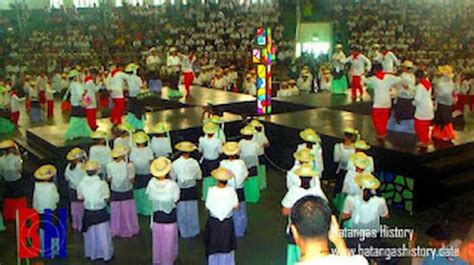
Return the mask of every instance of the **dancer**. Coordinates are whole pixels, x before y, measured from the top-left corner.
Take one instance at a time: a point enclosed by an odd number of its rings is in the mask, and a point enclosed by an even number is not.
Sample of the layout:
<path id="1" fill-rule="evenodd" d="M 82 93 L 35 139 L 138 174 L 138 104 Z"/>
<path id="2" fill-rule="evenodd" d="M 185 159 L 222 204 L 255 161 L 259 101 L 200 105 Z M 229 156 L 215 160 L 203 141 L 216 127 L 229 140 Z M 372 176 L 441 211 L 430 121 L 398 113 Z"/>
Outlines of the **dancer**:
<path id="1" fill-rule="evenodd" d="M 104 180 L 106 176 L 105 171 L 107 164 L 112 161 L 111 156 L 111 150 L 108 144 L 108 136 L 106 132 L 97 130 L 91 134 L 91 139 L 93 140 L 94 144 L 90 147 L 89 152 L 89 160 L 93 160 L 98 162 L 100 166 L 99 172 L 99 176 Z"/>
<path id="2" fill-rule="evenodd" d="M 232 217 L 234 212 L 239 210 L 239 200 L 236 192 L 234 188 L 228 185 L 229 181 L 235 177 L 231 170 L 221 167 L 213 170 L 211 174 L 215 178 L 217 182 L 216 186 L 210 187 L 205 205 L 209 212 L 208 219 L 206 225 L 204 237 L 205 247 L 209 265 L 231 265 L 235 264 L 235 252 L 237 245 Z"/>
<path id="3" fill-rule="evenodd" d="M 90 105 L 90 100 L 86 100 L 85 96 L 86 92 L 83 85 L 79 80 L 79 74 L 76 70 L 72 70 L 68 76 L 71 83 L 70 84 L 69 90 L 71 94 L 71 104 L 72 108 L 68 128 L 64 136 L 66 140 L 70 140 L 83 137 L 89 137 L 92 132 L 89 126 L 85 117 L 85 113 L 84 106 Z"/>
<path id="4" fill-rule="evenodd" d="M 248 171 L 249 176 L 246 180 L 244 184 L 245 201 L 247 202 L 254 203 L 258 202 L 260 197 L 260 190 L 259 185 L 257 168 L 259 164 L 258 157 L 258 153 L 259 145 L 254 139 L 254 135 L 256 131 L 254 127 L 249 124 L 240 130 L 240 134 L 244 137 L 239 142 L 240 151 L 239 158 L 244 161 Z"/>
<path id="5" fill-rule="evenodd" d="M 186 92 L 186 96 L 190 96 L 190 89 L 194 79 L 194 72 L 193 68 L 195 63 L 196 63 L 196 57 L 194 53 L 194 50 L 190 49 L 188 55 L 186 56 L 182 56 L 181 65 L 181 70 L 183 74 L 184 84 L 184 85 Z"/>
<path id="6" fill-rule="evenodd" d="M 121 124 L 123 115 L 125 108 L 124 88 L 124 84 L 128 77 L 122 70 L 122 69 L 118 64 L 111 72 L 108 78 L 108 83 L 107 81 L 108 86 L 107 88 L 110 92 L 110 96 L 113 102 L 113 106 L 110 115 L 110 119 L 112 123 L 116 125 Z"/>
<path id="7" fill-rule="evenodd" d="M 106 173 L 107 179 L 110 183 L 111 195 L 110 200 L 111 212 L 111 230 L 112 236 L 127 238 L 139 234 L 139 227 L 136 206 L 133 194 L 133 184 L 135 177 L 135 170 L 133 164 L 126 160 L 128 149 L 122 146 L 119 146 L 114 148 L 111 154 L 114 160 L 106 165 Z"/>
<path id="8" fill-rule="evenodd" d="M 180 198 L 180 190 L 178 184 L 172 180 L 166 178 L 171 169 L 172 165 L 170 160 L 164 157 L 161 157 L 154 160 L 151 164 L 150 169 L 151 173 L 154 177 L 149 182 L 146 188 L 146 193 L 153 206 L 153 215 L 151 227 L 152 231 L 152 249 L 153 265 L 170 265 L 174 263 L 178 255 L 178 230 L 177 223 L 176 204 Z"/>
<path id="9" fill-rule="evenodd" d="M 303 148 L 293 153 L 293 156 L 295 159 L 293 167 L 289 170 L 287 171 L 286 178 L 286 186 L 289 191 L 293 186 L 300 187 L 301 185 L 301 181 L 299 176 L 295 173 L 298 168 L 303 164 L 310 164 L 313 168 L 314 166 L 314 159 L 315 161 L 314 155 L 311 151 L 311 150 L 307 148 Z M 319 178 L 313 178 L 310 186 L 319 185 Z"/>
<path id="10" fill-rule="evenodd" d="M 85 257 L 91 259 L 91 260 L 102 259 L 106 262 L 112 258 L 114 253 L 110 224 L 109 220 L 110 218 L 106 208 L 107 206 L 107 201 L 110 197 L 110 191 L 107 183 L 99 178 L 98 174 L 99 164 L 95 161 L 89 160 L 82 166 L 87 175 L 79 184 L 77 188 L 77 198 L 84 201 L 84 215 L 82 231 L 84 238 L 84 247 Z"/>
<path id="11" fill-rule="evenodd" d="M 201 161 L 200 161 L 203 178 L 202 185 L 202 195 L 201 200 L 205 201 L 207 197 L 208 188 L 215 185 L 215 179 L 211 177 L 211 172 L 219 166 L 219 160 L 222 144 L 221 140 L 216 137 L 216 133 L 218 132 L 219 128 L 217 125 L 211 122 L 207 122 L 203 127 L 203 131 L 205 135 L 200 137 L 199 140 L 198 150 L 202 155 Z"/>
<path id="12" fill-rule="evenodd" d="M 150 164 L 154 158 L 153 153 L 151 149 L 148 145 L 149 138 L 147 134 L 141 131 L 134 134 L 133 137 L 134 146 L 130 149 L 130 162 L 133 163 L 135 170 L 134 192 L 134 196 L 136 203 L 137 212 L 142 215 L 148 216 L 152 214 L 152 205 L 150 201 L 145 193 L 145 189 L 150 179 Z"/>
<path id="13" fill-rule="evenodd" d="M 128 89 L 128 113 L 126 117 L 127 123 L 131 125 L 135 130 L 144 130 L 145 116 L 146 111 L 144 102 L 139 97 L 139 93 L 143 86 L 143 82 L 141 78 L 137 74 L 139 67 L 133 63 L 128 65 L 125 69 L 125 73 L 128 75 L 126 81 Z"/>
<path id="14" fill-rule="evenodd" d="M 85 177 L 85 173 L 82 167 L 83 163 L 86 159 L 86 152 L 80 148 L 76 147 L 69 152 L 66 157 L 69 162 L 66 166 L 64 175 L 65 179 L 68 182 L 69 190 L 70 212 L 71 216 L 72 226 L 73 230 L 82 231 L 82 222 L 84 211 L 84 207 L 82 202 L 78 199 L 77 194 L 77 188 L 79 184 L 83 179 Z"/>
<path id="15" fill-rule="evenodd" d="M 85 93 L 85 97 L 88 102 L 86 106 L 86 115 L 88 124 L 90 128 L 94 131 L 98 128 L 97 121 L 97 107 L 98 109 L 97 100 L 97 94 L 100 88 L 100 87 L 97 83 L 98 69 L 92 68 L 88 70 L 88 74 L 85 78 L 84 83 Z"/>
<path id="16" fill-rule="evenodd" d="M 372 68 L 372 64 L 370 60 L 365 56 L 361 54 L 358 47 L 353 46 L 351 49 L 352 51 L 352 55 L 343 60 L 343 64 L 351 63 L 350 73 L 352 77 L 351 84 L 351 96 L 353 100 L 357 99 L 359 92 L 359 96 L 362 97 L 363 93 L 362 80 L 366 72 L 367 72 Z"/>
<path id="17" fill-rule="evenodd" d="M 172 163 L 172 169 L 170 173 L 171 179 L 175 180 L 180 188 L 180 200 L 177 205 L 177 218 L 179 231 L 182 238 L 191 238 L 196 236 L 200 233 L 199 218 L 197 199 L 197 191 L 196 187 L 197 181 L 202 179 L 202 173 L 198 161 L 189 156 L 198 148 L 192 143 L 187 141 L 183 141 L 176 144 L 175 149 L 181 152 L 181 156 Z"/>
<path id="18" fill-rule="evenodd" d="M 452 111 L 453 99 L 454 85 L 453 78 L 454 76 L 452 67 L 448 65 L 438 67 L 438 72 L 442 75 L 438 83 L 435 95 L 436 106 L 435 116 L 433 121 L 435 125 L 432 132 L 432 138 L 437 139 L 448 142 L 450 142 L 455 139 L 455 133 L 453 128 L 452 119 Z"/>
<path id="19" fill-rule="evenodd" d="M 434 117 L 433 102 L 431 97 L 432 91 L 431 84 L 425 75 L 424 71 L 418 70 L 415 74 L 417 83 L 416 88 L 416 92 L 415 97 L 413 103 L 415 107 L 414 122 L 414 126 L 418 141 L 417 145 L 420 147 L 425 148 L 429 146 L 431 142 L 430 133 L 430 126 L 432 121 Z"/>
<path id="20" fill-rule="evenodd" d="M 265 150 L 271 145 L 265 133 L 265 128 L 263 124 L 257 119 L 253 119 L 249 124 L 254 127 L 256 132 L 255 133 L 253 139 L 255 141 L 258 143 L 258 147 L 257 152 L 259 163 L 257 167 L 259 186 L 260 190 L 266 189 L 267 185 L 266 167 Z"/>
<path id="21" fill-rule="evenodd" d="M 169 125 L 164 122 L 159 122 L 149 131 L 152 136 L 150 147 L 152 149 L 153 153 L 156 158 L 165 157 L 169 158 L 172 153 L 171 139 L 169 133 Z"/>
<path id="22" fill-rule="evenodd" d="M 336 176 L 336 185 L 334 191 L 334 195 L 341 191 L 344 178 L 347 172 L 347 166 L 349 159 L 355 152 L 354 142 L 358 133 L 354 128 L 346 127 L 344 130 L 344 135 L 343 142 L 339 143 L 334 146 L 333 159 L 334 162 L 337 163 Z"/>
<path id="23" fill-rule="evenodd" d="M 336 52 L 332 56 L 331 61 L 332 59 L 332 73 L 331 92 L 334 94 L 344 94 L 348 87 L 348 83 L 344 66 L 344 60 L 346 59 L 346 55 L 344 53 L 342 44 L 336 44 Z"/>
<path id="24" fill-rule="evenodd" d="M 228 185 L 236 190 L 238 197 L 239 201 L 239 205 L 238 209 L 233 211 L 233 220 L 235 228 L 235 234 L 237 237 L 241 237 L 245 235 L 246 230 L 248 221 L 247 214 L 245 199 L 244 187 L 244 183 L 247 178 L 249 173 L 246 166 L 244 161 L 237 158 L 240 152 L 240 148 L 239 143 L 235 142 L 228 142 L 223 145 L 222 150 L 226 158 L 220 162 L 220 166 L 232 171 L 234 177 L 230 179 Z"/>
<path id="25" fill-rule="evenodd" d="M 315 170 L 320 174 L 320 178 L 322 176 L 324 169 L 324 163 L 321 144 L 321 139 L 317 133 L 312 129 L 311 128 L 307 128 L 305 129 L 299 133 L 299 135 L 304 142 L 304 143 L 298 145 L 297 150 L 297 151 L 304 148 L 307 148 L 311 150 L 313 154 L 315 159 L 314 162 Z"/>
<path id="26" fill-rule="evenodd" d="M 179 82 L 181 67 L 182 62 L 177 50 L 175 47 L 171 47 L 169 51 L 169 54 L 167 58 L 167 68 L 170 79 L 169 89 L 168 93 L 168 97 L 171 98 L 182 97 L 182 93 L 179 90 Z"/>

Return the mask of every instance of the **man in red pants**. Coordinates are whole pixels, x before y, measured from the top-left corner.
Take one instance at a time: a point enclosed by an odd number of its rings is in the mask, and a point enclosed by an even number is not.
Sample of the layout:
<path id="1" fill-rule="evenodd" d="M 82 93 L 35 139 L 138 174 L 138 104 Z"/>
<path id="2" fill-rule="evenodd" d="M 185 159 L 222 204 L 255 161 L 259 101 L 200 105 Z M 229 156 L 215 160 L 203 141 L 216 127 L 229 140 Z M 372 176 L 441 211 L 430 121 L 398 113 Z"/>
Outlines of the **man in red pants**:
<path id="1" fill-rule="evenodd" d="M 194 79 L 194 75 L 193 66 L 196 60 L 194 53 L 195 52 L 191 49 L 188 55 L 189 56 L 183 56 L 182 60 L 181 61 L 181 70 L 183 75 L 184 85 L 186 92 L 186 96 L 189 96 L 190 90 L 190 88 L 192 84 Z"/>
<path id="2" fill-rule="evenodd" d="M 127 75 L 123 72 L 121 66 L 117 66 L 111 71 L 110 76 L 109 87 L 110 93 L 113 103 L 113 107 L 111 113 L 110 119 L 113 124 L 121 124 L 122 118 L 125 108 L 124 87 L 123 87 L 127 78 Z"/>
<path id="3" fill-rule="evenodd" d="M 430 82 L 423 71 L 419 70 L 415 72 L 417 84 L 416 88 L 416 92 L 414 100 L 415 109 L 414 120 L 414 128 L 416 132 L 418 141 L 418 147 L 425 148 L 429 146 L 431 142 L 430 133 L 430 126 L 432 121 L 434 117 L 434 111 L 432 97 L 432 87 Z"/>
<path id="4" fill-rule="evenodd" d="M 94 68 L 90 68 L 88 74 L 85 78 L 84 82 L 84 86 L 86 90 L 86 95 L 85 99 L 87 100 L 86 113 L 86 117 L 90 128 L 95 131 L 98 127 L 96 120 L 97 110 L 97 93 L 99 88 L 96 84 L 96 79 L 98 74 L 98 70 Z"/>
<path id="5" fill-rule="evenodd" d="M 351 63 L 351 68 L 350 72 L 352 76 L 351 85 L 351 96 L 354 101 L 358 96 L 357 91 L 361 97 L 363 93 L 362 83 L 362 79 L 366 72 L 371 69 L 372 65 L 369 59 L 364 55 L 360 53 L 359 48 L 355 46 L 351 48 L 352 52 L 352 55 L 343 60 L 343 63 Z"/>
<path id="6" fill-rule="evenodd" d="M 385 74 L 382 69 L 382 64 L 375 64 L 373 69 L 376 74 L 368 79 L 366 83 L 371 85 L 374 89 L 373 101 L 372 116 L 372 120 L 377 134 L 377 138 L 382 139 L 386 137 L 387 133 L 387 126 L 388 120 L 390 116 L 392 101 L 390 93 L 391 88 L 402 82 L 401 78 L 390 74 Z"/>

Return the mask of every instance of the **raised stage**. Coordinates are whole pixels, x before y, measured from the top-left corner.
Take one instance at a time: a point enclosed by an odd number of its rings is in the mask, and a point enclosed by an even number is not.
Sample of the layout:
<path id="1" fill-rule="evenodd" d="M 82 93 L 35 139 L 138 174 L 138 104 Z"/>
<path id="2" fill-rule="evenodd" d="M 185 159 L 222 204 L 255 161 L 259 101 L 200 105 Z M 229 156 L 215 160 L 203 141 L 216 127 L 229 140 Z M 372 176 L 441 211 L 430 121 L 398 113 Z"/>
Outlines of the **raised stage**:
<path id="1" fill-rule="evenodd" d="M 307 127 L 312 127 L 322 136 L 325 165 L 324 178 L 333 178 L 335 169 L 332 161 L 333 145 L 342 140 L 344 126 L 351 126 L 360 130 L 363 139 L 374 147 L 369 151 L 375 158 L 376 174 L 384 184 L 381 189 L 383 194 L 393 206 L 411 212 L 425 209 L 438 202 L 450 199 L 449 195 L 474 188 L 474 174 L 467 174 L 474 172 L 474 151 L 470 151 L 474 145 L 474 119 L 468 115 L 465 131 L 457 131 L 458 138 L 452 143 L 437 142 L 427 150 L 419 150 L 416 146 L 416 138 L 413 134 L 390 132 L 386 140 L 380 141 L 376 139 L 370 116 L 370 98 L 366 95 L 362 100 L 353 102 L 349 96 L 322 93 L 274 99 L 273 114 L 259 118 L 264 122 L 271 145 L 267 152 L 268 157 L 280 168 L 289 169 L 293 161 L 292 154 L 301 141 L 298 136 L 298 132 Z M 171 126 L 171 136 L 174 143 L 183 140 L 196 141 L 201 134 L 201 121 L 202 107 L 210 103 L 224 111 L 227 138 L 238 139 L 239 135 L 238 131 L 243 126 L 242 119 L 246 116 L 255 116 L 255 99 L 251 96 L 193 86 L 190 96 L 177 99 L 171 99 L 164 97 L 147 100 L 147 114 L 146 129 L 160 121 L 167 121 Z M 55 124 L 30 128 L 26 132 L 26 143 L 31 148 L 40 149 L 41 159 L 56 162 L 61 160 L 69 149 L 77 145 L 87 148 L 90 144 L 90 140 L 86 139 L 65 142 L 62 137 L 67 127 L 67 119 L 63 119 Z M 100 129 L 109 130 L 111 125 L 107 117 L 99 120 Z M 162 95 L 167 95 L 165 87 Z"/>

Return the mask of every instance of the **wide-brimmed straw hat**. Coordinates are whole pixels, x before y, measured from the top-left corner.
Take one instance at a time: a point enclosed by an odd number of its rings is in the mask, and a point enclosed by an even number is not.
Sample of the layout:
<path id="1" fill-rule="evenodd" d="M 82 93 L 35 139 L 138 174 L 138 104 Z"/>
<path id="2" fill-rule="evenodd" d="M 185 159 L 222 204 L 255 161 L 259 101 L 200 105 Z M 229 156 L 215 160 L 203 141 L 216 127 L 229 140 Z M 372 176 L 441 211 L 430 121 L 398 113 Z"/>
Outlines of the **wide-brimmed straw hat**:
<path id="1" fill-rule="evenodd" d="M 357 175 L 356 175 L 355 179 L 354 179 L 357 184 L 363 188 L 366 189 L 374 190 L 379 188 L 381 186 L 381 182 L 373 175 L 370 173 L 362 173 Z"/>
<path id="2" fill-rule="evenodd" d="M 196 145 L 188 141 L 182 141 L 175 145 L 175 149 L 182 152 L 192 152 L 197 149 Z"/>
<path id="3" fill-rule="evenodd" d="M 238 142 L 227 142 L 223 145 L 222 149 L 223 153 L 228 156 L 231 156 L 239 154 L 240 150 L 240 146 Z"/>
<path id="4" fill-rule="evenodd" d="M 250 136 L 255 134 L 256 132 L 255 128 L 253 126 L 249 125 L 246 126 L 240 130 L 240 134 L 246 136 Z"/>
<path id="5" fill-rule="evenodd" d="M 312 165 L 308 163 L 303 163 L 305 164 L 301 164 L 295 171 L 295 174 L 301 177 L 314 177 L 318 176 L 318 172 L 317 171 L 313 169 Z"/>
<path id="6" fill-rule="evenodd" d="M 171 161 L 167 158 L 163 157 L 161 157 L 152 161 L 151 165 L 150 166 L 150 171 L 153 176 L 157 177 L 161 177 L 165 176 L 170 172 L 172 165 Z"/>
<path id="7" fill-rule="evenodd" d="M 214 169 L 211 173 L 211 174 L 215 179 L 223 181 L 229 180 L 233 178 L 234 176 L 233 172 L 223 167 L 218 167 L 220 168 Z"/>
<path id="8" fill-rule="evenodd" d="M 115 147 L 114 148 L 111 152 L 111 156 L 114 158 L 122 157 L 127 155 L 129 151 L 129 148 L 125 146 L 121 145 L 119 145 Z"/>
<path id="9" fill-rule="evenodd" d="M 361 150 L 368 150 L 370 149 L 370 145 L 368 144 L 363 140 L 357 140 L 354 145 L 355 148 Z"/>
<path id="10" fill-rule="evenodd" d="M 164 122 L 159 122 L 151 128 L 150 133 L 155 134 L 164 134 L 168 132 L 169 132 L 169 124 L 168 124 Z"/>
<path id="11" fill-rule="evenodd" d="M 447 65 L 442 65 L 444 66 L 440 66 L 439 65 L 438 70 L 441 74 L 449 77 L 452 78 L 454 77 L 453 68 L 451 66 Z"/>
<path id="12" fill-rule="evenodd" d="M 307 128 L 305 129 L 299 133 L 300 136 L 304 141 L 314 143 L 320 142 L 321 140 L 320 136 L 312 129 L 311 128 Z"/>
<path id="13" fill-rule="evenodd" d="M 70 150 L 66 157 L 67 159 L 67 160 L 71 161 L 85 157 L 86 153 L 85 151 L 78 147 L 76 147 L 71 150 L 71 152 Z"/>
<path id="14" fill-rule="evenodd" d="M 364 169 L 368 167 L 370 163 L 369 157 L 364 153 L 362 152 L 358 152 L 352 155 L 351 155 L 349 159 L 353 162 L 354 165 L 358 168 Z"/>
<path id="15" fill-rule="evenodd" d="M 0 141 L 0 149 L 6 149 L 16 147 L 16 145 L 14 141 L 9 139 L 7 140 Z"/>
<path id="16" fill-rule="evenodd" d="M 357 130 L 351 127 L 345 127 L 343 132 L 346 134 L 356 134 L 357 132 Z"/>
<path id="17" fill-rule="evenodd" d="M 314 153 L 313 155 L 311 151 L 311 150 L 307 148 L 302 148 L 294 153 L 293 156 L 296 160 L 300 161 L 305 163 L 314 161 L 315 159 Z"/>
<path id="18" fill-rule="evenodd" d="M 54 165 L 47 164 L 40 167 L 34 172 L 34 175 L 35 179 L 42 180 L 48 180 L 52 178 L 56 175 L 57 171 L 56 167 L 52 166 Z"/>
<path id="19" fill-rule="evenodd" d="M 256 127 L 263 127 L 263 124 L 257 119 L 253 119 L 250 123 L 251 126 Z"/>
<path id="20" fill-rule="evenodd" d="M 94 171 L 99 170 L 100 166 L 98 162 L 94 160 L 88 160 L 87 162 L 82 165 L 82 168 L 86 171 Z"/>
<path id="21" fill-rule="evenodd" d="M 149 139 L 148 135 L 145 132 L 141 131 L 136 133 L 135 133 L 132 138 L 133 138 L 133 142 L 136 144 L 140 144 L 147 143 Z"/>
<path id="22" fill-rule="evenodd" d="M 207 123 L 203 126 L 203 132 L 206 134 L 212 134 L 216 133 L 219 129 L 219 126 L 211 122 Z"/>
<path id="23" fill-rule="evenodd" d="M 414 65 L 412 61 L 408 60 L 405 60 L 402 65 L 402 67 L 408 68 L 412 69 L 410 68 L 413 68 Z"/>

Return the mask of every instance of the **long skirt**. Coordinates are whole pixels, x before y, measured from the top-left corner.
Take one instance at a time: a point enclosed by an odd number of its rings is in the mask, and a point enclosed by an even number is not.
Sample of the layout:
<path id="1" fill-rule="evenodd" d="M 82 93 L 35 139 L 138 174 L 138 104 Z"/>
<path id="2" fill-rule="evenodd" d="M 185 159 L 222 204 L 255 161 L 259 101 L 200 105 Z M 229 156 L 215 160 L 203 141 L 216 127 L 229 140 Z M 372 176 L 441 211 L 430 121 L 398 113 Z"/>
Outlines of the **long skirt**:
<path id="1" fill-rule="evenodd" d="M 84 137 L 85 138 L 90 137 L 90 135 L 92 131 L 87 121 L 85 111 L 82 107 L 74 106 L 72 108 L 71 115 L 68 128 L 65 134 L 65 140 L 70 140 L 72 139 Z"/>
<path id="2" fill-rule="evenodd" d="M 233 210 L 233 214 L 232 217 L 234 224 L 235 231 L 235 235 L 238 237 L 243 237 L 245 234 L 248 222 L 246 207 L 246 205 L 245 201 L 240 201 L 239 206 L 239 210 Z"/>
<path id="3" fill-rule="evenodd" d="M 331 83 L 331 90 L 332 94 L 345 94 L 345 93 L 348 88 L 348 81 L 345 75 L 338 79 L 334 78 L 333 79 Z"/>
<path id="4" fill-rule="evenodd" d="M 132 126 L 135 130 L 144 130 L 145 122 L 145 117 L 144 115 L 139 119 L 132 113 L 129 112 L 125 118 L 126 122 Z"/>
<path id="5" fill-rule="evenodd" d="M 148 83 L 149 87 L 150 90 L 155 93 L 161 93 L 162 83 L 160 79 L 150 79 Z"/>
<path id="6" fill-rule="evenodd" d="M 199 220 L 198 205 L 197 200 L 190 200 L 188 201 L 182 201 L 178 202 L 177 207 L 177 219 L 179 231 L 182 238 L 191 238 L 197 236 L 200 232 Z"/>
<path id="7" fill-rule="evenodd" d="M 39 102 L 31 102 L 29 113 L 30 117 L 30 122 L 34 123 L 39 122 L 42 120 L 42 113 Z"/>
<path id="8" fill-rule="evenodd" d="M 71 201 L 70 205 L 71 207 L 71 215 L 72 227 L 74 230 L 81 231 L 82 229 L 82 222 L 84 214 L 84 209 L 83 202 L 79 201 Z"/>
<path id="9" fill-rule="evenodd" d="M 218 253 L 210 255 L 209 254 L 208 261 L 208 265 L 235 265 L 235 251 L 232 251 L 228 253 Z"/>
<path id="10" fill-rule="evenodd" d="M 299 262 L 301 253 L 299 248 L 297 245 L 288 243 L 290 244 L 287 245 L 287 265 L 293 265 Z"/>
<path id="11" fill-rule="evenodd" d="M 1 211 L 0 212 L 0 232 L 3 231 L 7 230 L 6 229 L 5 224 L 4 226 L 3 215 Z"/>
<path id="12" fill-rule="evenodd" d="M 136 209 L 138 214 L 146 216 L 150 216 L 153 212 L 152 206 L 153 207 L 152 203 L 149 199 L 147 195 L 145 193 L 146 189 L 145 188 L 141 188 L 139 189 L 135 189 L 133 192 L 136 205 Z"/>
<path id="13" fill-rule="evenodd" d="M 87 231 L 83 233 L 84 237 L 84 245 L 85 257 L 91 259 L 91 260 L 100 259 L 107 261 L 111 259 L 113 255 L 114 251 L 110 226 L 110 223 L 108 221 L 90 226 Z"/>
<path id="14" fill-rule="evenodd" d="M 263 158 L 261 159 L 259 158 L 259 164 L 257 167 L 257 176 L 259 185 L 259 189 L 262 190 L 267 188 L 267 181 L 266 170 L 266 166 L 267 165 L 263 164 Z"/>
<path id="15" fill-rule="evenodd" d="M 10 134 L 14 131 L 15 127 L 14 123 L 13 123 L 8 119 L 1 117 L 0 118 L 0 134 Z"/>
<path id="16" fill-rule="evenodd" d="M 438 104 L 437 109 L 435 113 L 435 117 L 433 121 L 435 125 L 432 131 L 432 138 L 441 140 L 446 141 L 450 141 L 455 139 L 455 134 L 452 123 L 452 106 L 448 105 Z"/>
<path id="17" fill-rule="evenodd" d="M 111 201 L 111 221 L 110 219 L 111 226 L 111 230 L 112 236 L 127 238 L 138 234 L 140 229 L 139 228 L 138 220 L 135 202 L 133 199 L 128 199 L 130 200 Z"/>
<path id="18" fill-rule="evenodd" d="M 260 195 L 260 190 L 259 185 L 258 176 L 254 175 L 247 178 L 244 183 L 245 199 L 246 202 L 251 203 L 256 203 L 259 201 Z"/>
<path id="19" fill-rule="evenodd" d="M 173 265 L 178 255 L 178 232 L 177 223 L 157 223 L 153 222 L 152 227 L 153 265 Z"/>
<path id="20" fill-rule="evenodd" d="M 134 129 L 138 130 L 142 130 L 144 129 L 145 119 L 145 115 L 146 111 L 144 102 L 141 100 L 135 97 L 131 97 L 129 98 L 128 107 L 128 113 L 126 117 L 126 119 L 127 123 L 131 125 Z"/>
<path id="21" fill-rule="evenodd" d="M 206 200 L 208 191 L 210 187 L 215 186 L 217 182 L 214 177 L 204 177 L 202 181 L 202 195 L 201 200 L 204 201 Z"/>

